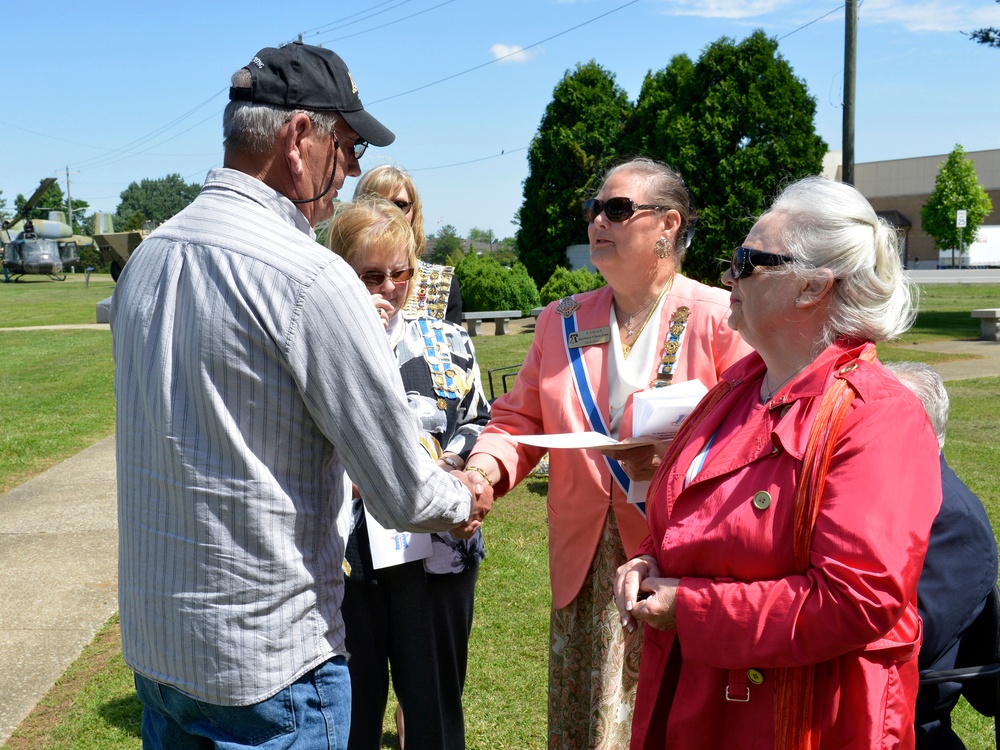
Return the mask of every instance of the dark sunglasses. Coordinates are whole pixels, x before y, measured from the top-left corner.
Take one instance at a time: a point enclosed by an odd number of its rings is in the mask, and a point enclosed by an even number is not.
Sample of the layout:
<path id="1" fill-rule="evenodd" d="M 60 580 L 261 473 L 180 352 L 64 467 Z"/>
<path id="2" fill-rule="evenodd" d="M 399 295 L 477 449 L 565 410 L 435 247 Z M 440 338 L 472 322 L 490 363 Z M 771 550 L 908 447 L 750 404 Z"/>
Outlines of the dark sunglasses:
<path id="1" fill-rule="evenodd" d="M 369 271 L 359 274 L 359 278 L 369 287 L 377 287 L 382 285 L 388 277 L 395 284 L 399 284 L 410 280 L 414 274 L 414 268 L 410 267 L 386 273 L 377 271 Z"/>
<path id="2" fill-rule="evenodd" d="M 396 206 L 404 213 L 406 213 L 413 206 L 413 201 L 393 200 L 392 203 Z"/>
<path id="3" fill-rule="evenodd" d="M 752 275 L 755 267 L 762 266 L 777 266 L 788 263 L 794 262 L 793 258 L 782 255 L 770 253 L 742 246 L 737 246 L 734 251 L 731 263 L 731 273 L 734 279 L 745 278 Z"/>
<path id="4" fill-rule="evenodd" d="M 622 222 L 632 217 L 637 210 L 665 210 L 669 207 L 650 204 L 637 205 L 632 199 L 625 197 L 615 197 L 604 201 L 593 198 L 585 200 L 582 207 L 582 217 L 588 224 L 594 222 L 603 210 L 607 219 L 612 222 Z"/>
<path id="5" fill-rule="evenodd" d="M 338 140 L 337 141 L 338 145 L 342 145 L 346 151 L 351 152 L 356 160 L 360 160 L 366 151 L 369 145 L 369 143 L 359 138 L 351 145 L 344 144 Z M 335 133 L 335 141 L 337 135 Z"/>

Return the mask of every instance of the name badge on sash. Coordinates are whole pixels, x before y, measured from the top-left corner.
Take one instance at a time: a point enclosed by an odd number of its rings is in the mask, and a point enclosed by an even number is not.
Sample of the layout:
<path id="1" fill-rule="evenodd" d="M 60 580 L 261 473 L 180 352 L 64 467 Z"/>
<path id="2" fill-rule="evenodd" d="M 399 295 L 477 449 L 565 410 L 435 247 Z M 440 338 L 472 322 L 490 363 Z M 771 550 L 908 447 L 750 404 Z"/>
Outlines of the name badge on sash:
<path id="1" fill-rule="evenodd" d="M 611 338 L 611 331 L 610 326 L 606 326 L 597 328 L 575 331 L 568 334 L 567 341 L 568 348 L 572 349 L 609 342 Z"/>

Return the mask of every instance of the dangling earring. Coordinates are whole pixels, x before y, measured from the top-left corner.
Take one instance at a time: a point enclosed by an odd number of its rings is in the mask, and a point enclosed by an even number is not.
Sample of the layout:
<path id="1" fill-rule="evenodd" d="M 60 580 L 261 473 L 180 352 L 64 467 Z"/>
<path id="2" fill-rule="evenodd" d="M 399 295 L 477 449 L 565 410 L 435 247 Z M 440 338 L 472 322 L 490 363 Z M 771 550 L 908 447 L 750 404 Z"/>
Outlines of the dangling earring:
<path id="1" fill-rule="evenodd" d="M 655 244 L 654 251 L 657 257 L 663 259 L 667 258 L 670 253 L 670 245 L 668 239 L 661 236 Z"/>

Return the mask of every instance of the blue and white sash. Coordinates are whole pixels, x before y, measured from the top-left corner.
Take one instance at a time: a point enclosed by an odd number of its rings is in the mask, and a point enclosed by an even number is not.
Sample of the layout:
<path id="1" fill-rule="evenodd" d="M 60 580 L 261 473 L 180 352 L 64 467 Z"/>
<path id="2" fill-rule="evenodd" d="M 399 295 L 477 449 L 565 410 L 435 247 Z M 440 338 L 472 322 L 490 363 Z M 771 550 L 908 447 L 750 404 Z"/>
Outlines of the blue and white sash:
<path id="1" fill-rule="evenodd" d="M 583 360 L 582 347 L 574 348 L 569 347 L 570 336 L 577 331 L 576 308 L 563 314 L 564 347 L 569 361 L 575 388 L 585 415 L 592 430 L 610 437 L 610 429 L 604 419 Z M 607 464 L 614 480 L 627 496 L 631 481 L 618 461 L 605 455 L 603 457 Z M 634 505 L 645 518 L 645 503 Z"/>

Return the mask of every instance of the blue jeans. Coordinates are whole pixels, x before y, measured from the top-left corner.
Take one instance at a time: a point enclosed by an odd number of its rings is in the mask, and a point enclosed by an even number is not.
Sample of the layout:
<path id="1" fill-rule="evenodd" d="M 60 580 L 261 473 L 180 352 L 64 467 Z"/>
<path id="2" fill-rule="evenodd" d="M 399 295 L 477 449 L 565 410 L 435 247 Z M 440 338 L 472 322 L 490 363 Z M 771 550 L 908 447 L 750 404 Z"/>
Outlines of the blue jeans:
<path id="1" fill-rule="evenodd" d="M 305 675 L 267 700 L 248 706 L 219 706 L 194 699 L 171 687 L 134 674 L 138 696 L 144 705 L 142 725 L 143 746 L 145 750 L 234 750 L 250 747 L 266 750 L 346 750 L 350 728 L 351 700 L 350 678 L 345 658 L 339 655 Z"/>

